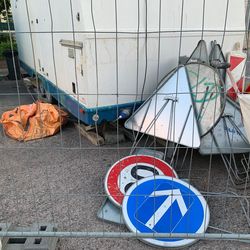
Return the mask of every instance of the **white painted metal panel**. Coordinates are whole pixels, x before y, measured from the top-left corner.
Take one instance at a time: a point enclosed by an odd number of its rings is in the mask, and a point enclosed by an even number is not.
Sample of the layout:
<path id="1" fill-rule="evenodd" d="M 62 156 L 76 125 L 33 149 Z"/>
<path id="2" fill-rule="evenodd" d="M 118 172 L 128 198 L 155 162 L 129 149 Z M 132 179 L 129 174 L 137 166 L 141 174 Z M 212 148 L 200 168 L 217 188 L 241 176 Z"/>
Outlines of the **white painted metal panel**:
<path id="1" fill-rule="evenodd" d="M 213 138 L 210 133 L 201 138 L 201 143 L 199 151 L 200 153 L 206 155 L 213 154 L 217 154 L 224 153 L 222 154 L 240 153 L 249 152 L 250 145 L 243 138 L 247 138 L 241 115 L 239 108 L 230 101 L 226 101 L 225 110 L 223 116 L 226 118 L 221 118 L 217 125 L 211 130 L 213 134 L 216 139 L 218 145 L 214 142 Z"/>
<path id="2" fill-rule="evenodd" d="M 204 28 L 202 24 L 203 6 L 201 0 L 184 1 L 183 12 L 183 20 L 181 16 L 182 0 L 162 0 L 161 13 L 159 11 L 159 0 L 148 0 L 147 13 L 146 19 L 146 8 L 144 0 L 139 0 L 140 6 L 138 11 L 138 1 L 130 0 L 117 0 L 117 23 L 118 39 L 116 51 L 115 33 L 116 29 L 115 9 L 114 0 L 93 0 L 92 10 L 90 0 L 82 1 L 72 1 L 72 14 L 69 0 L 52 0 L 51 5 L 51 10 L 53 21 L 55 60 L 59 88 L 68 92 L 71 85 L 67 76 L 70 74 L 73 79 L 75 73 L 71 70 L 74 65 L 75 61 L 68 57 L 65 50 L 60 43 L 60 39 L 83 41 L 83 49 L 79 53 L 79 59 L 76 66 L 79 89 L 79 93 L 84 93 L 81 102 L 88 108 L 107 106 L 117 104 L 117 92 L 118 94 L 118 104 L 128 103 L 147 98 L 157 86 L 157 82 L 178 64 L 179 55 L 190 55 L 197 43 L 202 37 L 209 44 L 213 39 L 221 43 L 224 33 L 225 13 L 227 0 L 211 0 L 205 2 L 204 15 Z M 51 28 L 49 8 L 47 2 L 27 0 L 31 21 L 42 20 L 38 23 L 31 24 L 32 30 L 45 32 L 46 34 L 32 34 L 35 49 L 36 64 L 38 57 L 45 67 L 44 77 L 55 83 L 55 75 L 53 69 L 53 60 L 51 44 Z M 224 38 L 223 49 L 224 53 L 230 52 L 236 42 L 243 44 L 245 23 L 245 4 L 244 0 L 230 0 L 229 4 L 226 29 L 233 32 L 227 32 Z M 29 31 L 24 0 L 12 0 L 14 16 L 16 31 Z M 20 57 L 30 67 L 34 68 L 29 33 L 17 34 L 17 39 Z M 97 37 L 98 89 L 97 90 L 94 29 L 93 21 L 98 32 Z M 161 16 L 161 24 L 159 70 L 159 77 L 157 73 L 158 61 L 159 13 Z M 146 64 L 145 49 L 147 45 L 147 70 L 145 82 L 144 79 Z M 139 42 L 137 45 L 138 17 L 140 12 L 139 29 Z M 145 35 L 146 31 L 150 32 L 146 43 Z M 144 86 L 144 94 L 141 99 L 141 93 Z M 99 97 L 97 102 L 96 96 L 98 91 Z M 134 95 L 138 88 L 138 96 Z M 72 34 L 73 26 L 76 33 Z M 79 75 L 81 68 L 84 73 Z M 137 79 L 137 64 L 139 70 Z M 80 19 L 76 20 L 79 13 Z M 202 32 L 202 27 L 207 31 Z M 93 10 L 93 19 L 91 14 Z"/>

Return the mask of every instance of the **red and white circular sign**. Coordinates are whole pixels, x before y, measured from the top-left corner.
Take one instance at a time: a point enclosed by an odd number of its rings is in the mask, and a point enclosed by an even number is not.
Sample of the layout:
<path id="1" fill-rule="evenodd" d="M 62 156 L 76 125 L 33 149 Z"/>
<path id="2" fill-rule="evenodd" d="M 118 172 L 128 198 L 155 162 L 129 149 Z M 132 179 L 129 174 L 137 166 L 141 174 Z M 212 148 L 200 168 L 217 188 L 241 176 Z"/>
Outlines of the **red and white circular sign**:
<path id="1" fill-rule="evenodd" d="M 132 155 L 123 158 L 115 163 L 109 170 L 106 176 L 105 181 L 105 190 L 108 195 L 109 199 L 116 205 L 121 207 L 124 195 L 131 185 L 137 181 L 143 178 L 152 176 L 157 175 L 161 175 L 178 178 L 178 177 L 174 169 L 165 162 L 159 159 L 152 156 L 144 155 Z"/>

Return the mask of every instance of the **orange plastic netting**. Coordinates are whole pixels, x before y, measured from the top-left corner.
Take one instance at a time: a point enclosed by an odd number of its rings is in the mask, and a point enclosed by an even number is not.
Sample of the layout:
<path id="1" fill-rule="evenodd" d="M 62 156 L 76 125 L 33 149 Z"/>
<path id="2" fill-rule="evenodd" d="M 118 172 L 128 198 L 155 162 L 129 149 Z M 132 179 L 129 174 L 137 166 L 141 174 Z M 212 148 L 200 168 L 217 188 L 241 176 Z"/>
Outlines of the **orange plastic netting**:
<path id="1" fill-rule="evenodd" d="M 61 126 L 67 122 L 67 118 L 68 114 L 64 111 L 60 109 L 55 105 L 50 104 L 46 103 L 37 102 L 32 104 L 26 105 L 22 105 L 12 110 L 4 112 L 0 121 L 3 125 L 4 130 L 7 135 L 12 138 L 21 141 L 27 141 L 46 137 L 51 136 L 55 134 L 59 131 Z"/>

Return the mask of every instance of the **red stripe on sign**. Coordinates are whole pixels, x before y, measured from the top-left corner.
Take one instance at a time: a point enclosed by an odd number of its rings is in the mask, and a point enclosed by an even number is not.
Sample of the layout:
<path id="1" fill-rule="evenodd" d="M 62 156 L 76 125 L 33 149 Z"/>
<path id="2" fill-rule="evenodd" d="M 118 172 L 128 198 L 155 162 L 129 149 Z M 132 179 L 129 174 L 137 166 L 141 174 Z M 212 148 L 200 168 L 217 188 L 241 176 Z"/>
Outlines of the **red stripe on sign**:
<path id="1" fill-rule="evenodd" d="M 229 90 L 228 88 L 227 95 L 234 101 L 238 100 L 237 99 L 237 94 L 234 88 L 232 86 Z M 236 84 L 240 93 L 244 92 L 243 91 L 243 86 L 244 78 L 242 77 Z"/>
<path id="2" fill-rule="evenodd" d="M 245 93 L 250 93 L 250 85 L 248 86 L 247 87 L 245 91 Z"/>
<path id="3" fill-rule="evenodd" d="M 231 71 L 235 69 L 244 59 L 245 61 L 245 58 L 244 57 L 234 56 L 230 56 L 230 63 L 231 65 L 229 69 Z"/>
<path id="4" fill-rule="evenodd" d="M 237 98 L 237 95 L 233 87 L 232 87 L 227 91 L 227 95 L 235 102 Z"/>
<path id="5" fill-rule="evenodd" d="M 164 175 L 172 177 L 178 178 L 177 174 L 175 172 L 171 166 L 170 166 L 165 162 L 157 158 L 151 156 L 139 155 L 133 155 L 124 158 L 117 162 L 112 166 L 107 174 L 107 176 L 105 182 L 108 194 L 109 195 L 110 195 L 112 199 L 118 206 L 121 205 L 124 197 L 124 195 L 120 190 L 118 183 L 119 176 L 122 170 L 129 166 L 133 164 L 141 164 L 146 163 L 156 167 L 164 173 Z"/>
<path id="6" fill-rule="evenodd" d="M 243 82 L 244 78 L 242 77 L 237 83 L 238 88 L 241 93 L 243 92 Z"/>

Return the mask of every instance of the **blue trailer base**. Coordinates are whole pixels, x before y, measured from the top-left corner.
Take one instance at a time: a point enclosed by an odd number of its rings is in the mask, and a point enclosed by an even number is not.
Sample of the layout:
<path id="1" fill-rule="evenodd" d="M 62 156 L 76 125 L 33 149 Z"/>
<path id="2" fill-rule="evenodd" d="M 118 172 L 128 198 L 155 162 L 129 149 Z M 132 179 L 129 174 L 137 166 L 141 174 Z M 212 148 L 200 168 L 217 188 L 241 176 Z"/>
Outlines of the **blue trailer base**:
<path id="1" fill-rule="evenodd" d="M 83 105 L 70 95 L 65 92 L 59 88 L 53 83 L 37 72 L 37 74 L 39 79 L 45 90 L 49 93 L 64 107 L 74 116 L 78 119 L 84 123 L 88 125 L 94 125 L 96 122 L 98 125 L 106 121 L 112 121 L 116 120 L 123 109 L 128 108 L 133 109 L 137 109 L 142 103 L 141 101 L 139 102 L 114 105 L 98 107 L 94 108 L 88 108 Z M 36 71 L 20 60 L 20 65 L 31 77 L 36 75 Z M 95 122 L 92 117 L 96 114 L 98 115 L 98 120 Z"/>

